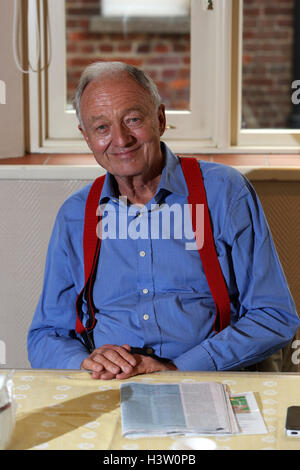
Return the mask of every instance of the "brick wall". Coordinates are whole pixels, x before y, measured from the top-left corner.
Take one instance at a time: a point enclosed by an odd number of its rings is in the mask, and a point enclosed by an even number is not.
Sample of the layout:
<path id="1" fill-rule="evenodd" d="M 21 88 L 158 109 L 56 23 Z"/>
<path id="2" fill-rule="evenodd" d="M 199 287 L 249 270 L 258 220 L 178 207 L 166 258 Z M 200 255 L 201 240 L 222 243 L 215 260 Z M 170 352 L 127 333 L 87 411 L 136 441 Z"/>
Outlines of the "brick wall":
<path id="1" fill-rule="evenodd" d="M 100 15 L 99 0 L 67 0 L 67 64 L 68 102 L 72 101 L 78 80 L 84 67 L 97 60 L 120 60 L 140 67 L 154 79 L 166 104 L 169 109 L 187 109 L 189 104 L 190 48 L 190 37 L 186 34 L 145 33 L 141 34 L 105 33 L 90 33 L 89 28 L 89 21 L 92 15 Z"/>
<path id="2" fill-rule="evenodd" d="M 100 14 L 100 0 L 66 0 L 67 26 L 67 90 L 68 102 L 72 101 L 78 80 L 84 67 L 95 60 L 121 60 L 139 66 L 149 73 L 156 82 L 168 109 L 189 109 L 190 39 L 188 34 L 174 34 L 152 33 L 134 34 L 90 33 L 89 28 L 90 17 Z M 291 105 L 292 60 L 293 46 L 293 0 L 244 0 L 243 47 L 243 128 L 285 128 Z"/>
<path id="3" fill-rule="evenodd" d="M 244 0 L 243 43 L 243 127 L 250 128 L 285 128 L 291 108 L 291 84 L 293 80 L 292 60 L 293 56 L 293 14 L 294 0 Z"/>

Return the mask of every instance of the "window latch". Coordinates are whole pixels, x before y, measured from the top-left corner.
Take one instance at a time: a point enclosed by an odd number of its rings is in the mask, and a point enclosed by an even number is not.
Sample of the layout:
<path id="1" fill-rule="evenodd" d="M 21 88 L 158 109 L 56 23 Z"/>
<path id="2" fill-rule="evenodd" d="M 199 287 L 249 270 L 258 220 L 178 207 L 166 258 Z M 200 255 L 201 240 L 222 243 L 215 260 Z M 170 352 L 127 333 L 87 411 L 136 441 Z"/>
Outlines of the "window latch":
<path id="1" fill-rule="evenodd" d="M 214 5 L 213 0 L 204 0 L 204 9 L 209 10 L 214 10 Z"/>

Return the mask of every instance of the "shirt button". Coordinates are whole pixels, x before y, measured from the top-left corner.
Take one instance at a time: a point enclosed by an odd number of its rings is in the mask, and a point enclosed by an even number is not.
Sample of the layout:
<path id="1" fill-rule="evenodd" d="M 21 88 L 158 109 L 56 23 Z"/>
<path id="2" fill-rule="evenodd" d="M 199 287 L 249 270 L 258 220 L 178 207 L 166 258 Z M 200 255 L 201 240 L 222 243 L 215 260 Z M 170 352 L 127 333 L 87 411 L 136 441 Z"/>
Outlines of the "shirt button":
<path id="1" fill-rule="evenodd" d="M 148 314 L 144 314 L 143 317 L 143 318 L 145 321 L 149 319 L 149 315 Z"/>
<path id="2" fill-rule="evenodd" d="M 141 250 L 139 253 L 141 257 L 145 257 L 146 253 L 145 251 Z"/>
<path id="3" fill-rule="evenodd" d="M 149 355 L 154 353 L 154 350 L 151 348 L 147 348 L 146 351 L 147 355 L 148 353 Z"/>
<path id="4" fill-rule="evenodd" d="M 148 294 L 149 292 L 150 291 L 146 288 L 144 288 L 142 292 L 144 293 L 142 294 Z"/>

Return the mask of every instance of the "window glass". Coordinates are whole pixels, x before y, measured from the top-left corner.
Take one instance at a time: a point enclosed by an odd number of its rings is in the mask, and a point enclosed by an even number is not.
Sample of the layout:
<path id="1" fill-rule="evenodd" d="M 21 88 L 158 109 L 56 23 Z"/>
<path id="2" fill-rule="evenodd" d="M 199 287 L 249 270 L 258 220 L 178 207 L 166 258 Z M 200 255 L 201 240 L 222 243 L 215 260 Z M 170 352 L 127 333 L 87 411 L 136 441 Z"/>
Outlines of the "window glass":
<path id="1" fill-rule="evenodd" d="M 267 0 L 243 0 L 243 38 L 242 69 L 242 119 L 241 128 L 248 129 L 278 128 L 284 129 L 292 127 L 294 109 L 292 105 L 292 85 L 296 78 L 293 65 L 294 47 L 294 0 L 275 0 L 271 2 Z"/>
<path id="2" fill-rule="evenodd" d="M 141 68 L 151 76 L 157 84 L 164 103 L 169 110 L 189 110 L 190 106 L 190 0 L 153 0 L 149 9 L 149 0 L 129 0 L 125 1 L 103 0 L 66 0 L 66 38 L 67 84 L 66 88 L 67 98 L 67 108 L 71 108 L 77 83 L 84 68 L 91 63 L 99 60 L 108 61 L 112 60 L 121 61 L 135 65 Z"/>

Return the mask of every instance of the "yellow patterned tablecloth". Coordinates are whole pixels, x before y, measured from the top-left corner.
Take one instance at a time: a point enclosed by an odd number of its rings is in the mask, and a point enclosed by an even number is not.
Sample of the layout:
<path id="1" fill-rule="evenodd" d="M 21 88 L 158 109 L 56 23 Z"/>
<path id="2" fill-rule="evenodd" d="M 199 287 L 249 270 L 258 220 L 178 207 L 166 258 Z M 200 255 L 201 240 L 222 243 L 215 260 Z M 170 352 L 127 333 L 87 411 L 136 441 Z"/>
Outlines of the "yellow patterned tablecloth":
<path id="1" fill-rule="evenodd" d="M 14 392 L 18 406 L 16 426 L 9 449 L 86 450 L 169 450 L 174 443 L 175 438 L 150 438 L 130 439 L 122 437 L 120 406 L 119 381 L 93 381 L 87 372 L 66 371 L 20 370 L 14 374 Z M 190 373 L 168 372 L 134 377 L 131 381 L 151 382 L 214 381 L 226 383 L 231 393 L 253 391 L 255 395 L 269 432 L 263 435 L 250 435 L 213 438 L 219 449 L 300 449 L 300 438 L 285 437 L 284 426 L 287 406 L 300 405 L 300 374 L 243 373 L 239 372 L 207 373 Z"/>

